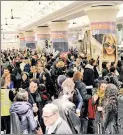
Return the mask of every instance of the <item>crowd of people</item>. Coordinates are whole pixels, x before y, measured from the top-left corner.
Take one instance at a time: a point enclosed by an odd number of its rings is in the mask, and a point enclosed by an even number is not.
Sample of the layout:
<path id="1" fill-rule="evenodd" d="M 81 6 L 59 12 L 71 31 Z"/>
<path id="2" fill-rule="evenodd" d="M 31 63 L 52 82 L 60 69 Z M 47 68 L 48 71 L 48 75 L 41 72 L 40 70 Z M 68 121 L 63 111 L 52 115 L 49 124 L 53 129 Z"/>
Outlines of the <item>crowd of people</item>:
<path id="1" fill-rule="evenodd" d="M 1 134 L 13 134 L 11 133 L 18 134 L 62 134 L 114 134 L 123 133 L 123 129 L 121 121 L 123 120 L 123 116 L 119 114 L 119 100 L 122 106 L 123 102 L 123 57 L 116 63 L 102 62 L 102 71 L 99 71 L 99 57 L 96 61 L 92 58 L 88 59 L 85 54 L 80 54 L 75 51 L 71 49 L 65 58 L 60 57 L 60 54 L 54 56 L 52 53 L 48 54 L 41 54 L 36 51 L 31 50 L 27 49 L 23 51 L 14 49 L 9 49 L 1 51 Z M 123 114 L 123 111 L 120 113 Z"/>

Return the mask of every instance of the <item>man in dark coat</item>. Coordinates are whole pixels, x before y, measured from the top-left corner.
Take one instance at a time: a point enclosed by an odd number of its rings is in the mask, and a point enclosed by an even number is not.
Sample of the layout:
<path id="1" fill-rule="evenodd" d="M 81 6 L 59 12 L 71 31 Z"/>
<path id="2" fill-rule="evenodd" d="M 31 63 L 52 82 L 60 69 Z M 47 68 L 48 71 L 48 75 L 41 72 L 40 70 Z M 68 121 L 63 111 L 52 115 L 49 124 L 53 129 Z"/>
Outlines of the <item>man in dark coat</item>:
<path id="1" fill-rule="evenodd" d="M 42 128 L 43 132 L 45 132 L 45 128 L 42 117 L 41 118 L 42 114 L 42 109 L 44 105 L 43 102 L 41 94 L 38 89 L 39 83 L 39 81 L 35 79 L 32 79 L 30 83 L 29 88 L 27 90 L 29 94 L 29 103 L 31 103 L 33 107 L 33 111 L 35 116 L 38 116 L 38 120 Z"/>

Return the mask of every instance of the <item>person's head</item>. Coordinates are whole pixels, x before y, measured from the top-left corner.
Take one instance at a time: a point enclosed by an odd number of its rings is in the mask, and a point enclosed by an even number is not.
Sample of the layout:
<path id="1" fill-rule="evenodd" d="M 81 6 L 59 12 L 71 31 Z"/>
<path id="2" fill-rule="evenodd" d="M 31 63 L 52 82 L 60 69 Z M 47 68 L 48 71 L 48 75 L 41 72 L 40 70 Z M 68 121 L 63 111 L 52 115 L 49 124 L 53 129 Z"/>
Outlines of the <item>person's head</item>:
<path id="1" fill-rule="evenodd" d="M 8 76 L 10 74 L 10 70 L 6 67 L 5 67 L 3 72 L 4 76 Z"/>
<path id="2" fill-rule="evenodd" d="M 14 99 L 16 101 L 23 101 L 21 102 L 25 101 L 28 101 L 28 92 L 25 90 L 21 88 L 20 88 L 16 95 Z"/>
<path id="3" fill-rule="evenodd" d="M 111 62 L 111 66 L 115 66 L 115 62 Z"/>
<path id="4" fill-rule="evenodd" d="M 22 78 L 24 81 L 28 79 L 28 73 L 24 72 L 22 75 Z"/>
<path id="5" fill-rule="evenodd" d="M 43 113 L 42 117 L 44 121 L 45 126 L 48 127 L 54 125 L 56 121 L 57 121 L 60 116 L 59 114 L 59 110 L 57 106 L 51 103 L 50 104 L 46 104 L 43 109 Z"/>
<path id="6" fill-rule="evenodd" d="M 122 63 L 119 59 L 117 65 L 118 67 L 122 67 Z"/>
<path id="7" fill-rule="evenodd" d="M 67 77 L 64 75 L 59 75 L 57 79 L 58 85 L 60 87 L 61 87 L 63 82 L 65 81 Z"/>
<path id="8" fill-rule="evenodd" d="M 42 73 L 44 70 L 44 66 L 42 64 L 41 66 L 37 66 L 37 71 L 38 73 Z"/>
<path id="9" fill-rule="evenodd" d="M 103 49 L 104 58 L 106 54 L 109 55 L 113 55 L 114 54 L 115 56 L 116 50 L 116 45 L 117 43 L 116 36 L 112 34 L 108 34 L 104 36 L 103 39 L 103 47 L 104 51 Z"/>
<path id="10" fill-rule="evenodd" d="M 63 94 L 66 95 L 68 95 L 72 98 L 75 91 L 75 85 L 72 79 L 68 78 L 62 83 Z"/>
<path id="11" fill-rule="evenodd" d="M 32 79 L 30 82 L 29 89 L 31 93 L 33 93 L 37 90 L 39 85 L 39 81 L 36 79 Z"/>
<path id="12" fill-rule="evenodd" d="M 37 61 L 37 66 L 42 66 L 42 63 L 40 59 Z"/>
<path id="13" fill-rule="evenodd" d="M 37 71 L 37 70 L 36 66 L 31 66 L 31 71 L 32 73 L 36 73 Z"/>
<path id="14" fill-rule="evenodd" d="M 74 72 L 73 70 L 69 70 L 67 73 L 67 77 L 72 78 L 73 78 Z"/>
<path id="15" fill-rule="evenodd" d="M 104 80 L 100 81 L 100 82 L 98 87 L 100 92 L 105 92 L 105 90 L 107 86 L 107 82 Z"/>
<path id="16" fill-rule="evenodd" d="M 73 76 L 73 80 L 76 81 L 82 80 L 82 76 L 83 76 L 81 72 L 80 71 L 76 71 L 78 72 L 75 72 Z"/>
<path id="17" fill-rule="evenodd" d="M 81 61 L 81 59 L 79 58 L 76 59 L 76 64 L 79 65 L 80 65 Z"/>
<path id="18" fill-rule="evenodd" d="M 117 89 L 116 85 L 112 84 L 108 84 L 105 91 L 105 97 L 108 98 L 114 96 L 116 96 L 117 97 L 119 92 L 118 87 Z"/>
<path id="19" fill-rule="evenodd" d="M 95 62 L 95 60 L 93 58 L 89 60 L 89 64 L 93 66 Z"/>
<path id="20" fill-rule="evenodd" d="M 109 70 L 111 66 L 111 63 L 109 62 L 107 63 L 106 64 L 106 68 Z"/>
<path id="21" fill-rule="evenodd" d="M 5 78 L 5 82 L 7 83 L 11 82 L 11 75 L 9 73 Z"/>
<path id="22" fill-rule="evenodd" d="M 113 65 L 110 69 L 111 74 L 112 73 L 115 73 L 116 69 Z"/>

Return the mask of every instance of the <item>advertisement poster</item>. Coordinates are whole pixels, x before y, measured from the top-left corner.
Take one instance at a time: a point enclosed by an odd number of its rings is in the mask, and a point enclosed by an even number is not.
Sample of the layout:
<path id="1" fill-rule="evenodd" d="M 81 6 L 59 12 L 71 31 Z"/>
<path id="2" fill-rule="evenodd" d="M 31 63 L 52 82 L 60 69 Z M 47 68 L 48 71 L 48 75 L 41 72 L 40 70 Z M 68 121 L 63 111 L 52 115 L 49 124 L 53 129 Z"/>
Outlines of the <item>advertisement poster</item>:
<path id="1" fill-rule="evenodd" d="M 25 41 L 26 47 L 32 49 L 32 50 L 36 49 L 35 38 L 33 37 L 25 37 Z"/>
<path id="2" fill-rule="evenodd" d="M 53 45 L 53 50 L 54 48 L 56 52 L 57 50 L 61 52 L 68 52 L 68 39 L 67 32 L 65 31 L 53 31 L 51 35 L 51 37 Z"/>
<path id="3" fill-rule="evenodd" d="M 94 39 L 95 41 L 95 49 L 98 48 L 102 48 L 102 61 L 111 62 L 115 62 L 117 58 L 117 44 L 116 29 L 116 23 L 114 22 L 95 22 L 91 23 L 92 39 L 94 44 Z M 95 52 L 96 54 L 96 49 Z"/>
<path id="4" fill-rule="evenodd" d="M 20 38 L 20 49 L 24 50 L 26 48 L 25 39 L 26 38 Z"/>

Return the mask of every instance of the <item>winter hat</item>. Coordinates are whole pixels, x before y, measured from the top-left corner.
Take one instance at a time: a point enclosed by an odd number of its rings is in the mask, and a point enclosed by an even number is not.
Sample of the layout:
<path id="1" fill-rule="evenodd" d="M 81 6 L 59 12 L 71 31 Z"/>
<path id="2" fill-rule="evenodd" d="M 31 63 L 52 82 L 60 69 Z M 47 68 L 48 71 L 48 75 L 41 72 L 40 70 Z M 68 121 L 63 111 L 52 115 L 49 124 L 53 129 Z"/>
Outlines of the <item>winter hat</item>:
<path id="1" fill-rule="evenodd" d="M 57 81 L 60 88 L 62 84 L 64 81 L 65 81 L 67 77 L 64 75 L 59 75 L 57 79 Z"/>

